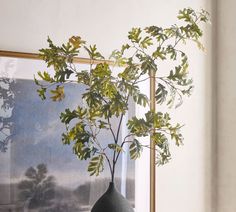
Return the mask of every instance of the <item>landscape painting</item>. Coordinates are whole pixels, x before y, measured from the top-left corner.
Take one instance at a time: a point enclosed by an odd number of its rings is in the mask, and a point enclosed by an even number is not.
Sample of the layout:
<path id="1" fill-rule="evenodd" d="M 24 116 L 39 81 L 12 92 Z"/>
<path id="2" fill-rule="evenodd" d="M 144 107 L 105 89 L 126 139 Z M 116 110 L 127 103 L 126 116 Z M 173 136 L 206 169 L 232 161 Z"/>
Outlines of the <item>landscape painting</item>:
<path id="1" fill-rule="evenodd" d="M 66 108 L 75 108 L 81 101 L 81 93 L 84 87 L 73 84 L 68 84 L 65 91 L 66 97 L 64 101 L 55 103 L 49 99 L 42 101 L 37 94 L 37 88 L 33 80 L 33 74 L 43 68 L 45 68 L 42 61 L 0 57 L 0 212 L 89 212 L 91 207 L 107 188 L 109 181 L 109 173 L 107 168 L 99 177 L 90 177 L 87 171 L 88 161 L 79 161 L 73 153 L 71 146 L 62 144 L 61 139 L 61 135 L 65 130 L 65 126 L 61 124 L 59 116 Z M 117 188 L 126 196 L 133 206 L 135 201 L 135 163 L 124 153 L 122 156 L 117 168 L 116 183 Z M 104 132 L 101 136 L 102 142 L 108 142 L 111 136 L 108 132 Z M 134 111 L 130 111 L 128 115 L 132 115 Z M 112 123 L 116 123 L 115 119 Z"/>

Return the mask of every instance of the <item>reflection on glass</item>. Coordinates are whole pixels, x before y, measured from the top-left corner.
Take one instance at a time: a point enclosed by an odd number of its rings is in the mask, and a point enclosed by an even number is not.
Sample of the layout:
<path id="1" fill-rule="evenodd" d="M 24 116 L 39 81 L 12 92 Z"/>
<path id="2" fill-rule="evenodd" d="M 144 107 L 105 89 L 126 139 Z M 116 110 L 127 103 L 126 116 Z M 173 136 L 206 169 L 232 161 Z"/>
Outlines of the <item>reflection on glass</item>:
<path id="1" fill-rule="evenodd" d="M 66 87 L 68 95 L 64 102 L 56 103 L 49 100 L 42 102 L 36 94 L 36 87 L 32 79 L 14 79 L 15 73 L 22 71 L 22 68 L 29 69 L 29 64 L 31 70 L 35 71 L 38 63 L 43 63 L 40 61 L 27 62 L 27 60 L 19 59 L 0 58 L 0 169 L 0 212 L 18 211 L 45 212 L 88 212 L 93 204 L 98 198 L 107 188 L 110 176 L 107 168 L 99 177 L 90 177 L 87 171 L 87 162 L 78 160 L 72 153 L 72 148 L 61 143 L 61 134 L 64 130 L 64 125 L 62 125 L 59 119 L 59 115 L 67 107 L 74 108 L 80 100 L 81 92 L 83 88 L 71 84 Z M 117 189 L 125 188 L 126 196 L 134 206 L 135 179 L 134 178 L 134 161 L 126 160 L 120 160 L 117 169 Z M 110 135 L 104 133 L 100 138 L 105 142 L 109 142 Z M 125 171 L 127 173 L 125 181 L 120 178 L 124 175 L 124 167 L 128 166 Z"/>

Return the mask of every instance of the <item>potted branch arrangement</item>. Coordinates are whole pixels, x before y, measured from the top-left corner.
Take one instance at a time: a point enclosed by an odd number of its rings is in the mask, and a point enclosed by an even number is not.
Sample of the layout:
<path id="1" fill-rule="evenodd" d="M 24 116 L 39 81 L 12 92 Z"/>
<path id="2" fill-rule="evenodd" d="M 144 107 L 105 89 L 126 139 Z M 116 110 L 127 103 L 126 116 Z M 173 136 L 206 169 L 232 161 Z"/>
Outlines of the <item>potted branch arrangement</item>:
<path id="1" fill-rule="evenodd" d="M 133 212 L 132 208 L 128 202 L 114 187 L 116 165 L 125 144 L 129 146 L 129 152 L 131 159 L 137 159 L 140 155 L 144 146 L 141 141 L 143 137 L 150 136 L 155 146 L 157 157 L 156 163 L 162 165 L 170 161 L 169 141 L 173 140 L 178 147 L 183 141 L 180 124 L 172 124 L 169 113 L 156 112 L 149 109 L 143 118 L 133 117 L 128 120 L 126 124 L 129 133 L 120 141 L 120 131 L 124 116 L 129 108 L 129 100 L 132 99 L 135 103 L 144 107 L 149 107 L 150 99 L 140 90 L 139 83 L 149 79 L 151 71 L 157 72 L 159 63 L 163 61 L 171 61 L 175 63 L 173 70 L 167 70 L 165 76 L 155 76 L 157 88 L 155 98 L 156 104 L 166 104 L 171 107 L 178 106 L 182 103 L 182 97 L 191 95 L 192 87 L 192 80 L 188 75 L 188 57 L 182 48 L 187 41 L 195 42 L 199 48 L 203 49 L 200 39 L 203 34 L 200 24 L 208 22 L 209 14 L 205 10 L 197 11 L 190 8 L 185 8 L 179 11 L 178 18 L 182 24 L 165 28 L 154 26 L 143 28 L 133 28 L 128 34 L 129 42 L 123 45 L 120 50 L 113 51 L 109 59 L 114 63 L 109 65 L 94 44 L 89 46 L 78 36 L 71 37 L 67 43 L 57 46 L 48 38 L 49 47 L 40 50 L 40 56 L 46 62 L 48 67 L 53 67 L 55 72 L 52 76 L 47 72 L 38 72 L 38 78 L 34 82 L 39 86 L 38 93 L 42 99 L 46 99 L 46 92 L 50 90 L 52 101 L 61 101 L 65 98 L 64 87 L 67 83 L 72 81 L 78 84 L 83 84 L 86 88 L 82 95 L 83 103 L 72 109 L 68 108 L 60 115 L 60 121 L 66 125 L 66 130 L 62 135 L 62 142 L 66 145 L 72 145 L 73 153 L 81 160 L 89 160 L 88 171 L 91 175 L 99 175 L 107 165 L 111 175 L 111 182 L 107 191 L 94 205 L 92 212 Z M 91 64 L 89 70 L 78 71 L 73 63 L 74 59 L 79 53 L 82 48 L 89 54 Z M 98 137 L 101 130 L 111 134 L 113 139 L 101 143 Z M 114 74 L 111 70 L 112 65 L 123 67 L 122 71 Z M 118 121 L 118 127 L 111 124 L 111 120 L 114 116 Z M 113 153 L 111 158 L 108 152 Z"/>

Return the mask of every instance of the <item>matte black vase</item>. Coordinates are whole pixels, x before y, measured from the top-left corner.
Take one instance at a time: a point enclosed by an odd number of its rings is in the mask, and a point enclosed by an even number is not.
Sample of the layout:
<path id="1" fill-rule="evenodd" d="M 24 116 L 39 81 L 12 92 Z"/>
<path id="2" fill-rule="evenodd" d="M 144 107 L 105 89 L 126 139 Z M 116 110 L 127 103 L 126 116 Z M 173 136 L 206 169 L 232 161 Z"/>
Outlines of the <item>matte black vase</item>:
<path id="1" fill-rule="evenodd" d="M 100 198 L 95 204 L 92 209 L 91 212 L 134 212 L 134 211 L 128 200 L 123 197 L 116 189 L 114 185 L 114 183 L 110 183 L 108 188 L 107 190 Z"/>

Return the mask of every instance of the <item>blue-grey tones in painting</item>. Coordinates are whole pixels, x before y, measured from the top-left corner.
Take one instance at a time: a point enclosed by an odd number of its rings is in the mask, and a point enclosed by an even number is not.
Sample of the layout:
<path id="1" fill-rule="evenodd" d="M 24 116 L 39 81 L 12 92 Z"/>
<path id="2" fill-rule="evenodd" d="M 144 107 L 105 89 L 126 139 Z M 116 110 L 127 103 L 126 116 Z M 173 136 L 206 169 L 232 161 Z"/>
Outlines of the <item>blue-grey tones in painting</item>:
<path id="1" fill-rule="evenodd" d="M 65 89 L 66 97 L 64 101 L 55 103 L 49 100 L 41 101 L 36 92 L 36 87 L 33 80 L 18 79 L 10 80 L 11 86 L 5 86 L 4 76 L 0 81 L 0 104 L 1 108 L 0 113 L 0 143 L 7 139 L 6 146 L 2 145 L 0 153 L 0 212 L 18 211 L 45 212 L 83 212 L 90 211 L 91 206 L 106 189 L 109 182 L 109 173 L 107 168 L 99 177 L 90 177 L 87 171 L 87 161 L 79 161 L 72 152 L 72 147 L 63 145 L 61 141 L 61 134 L 65 129 L 64 125 L 60 122 L 59 115 L 68 107 L 75 108 L 78 103 L 81 103 L 81 93 L 84 88 L 73 84 L 68 84 Z M 125 181 L 121 178 L 122 166 L 121 159 L 117 169 L 117 186 L 119 190 L 124 182 L 126 186 L 125 196 L 134 204 L 134 162 L 127 159 L 127 175 Z M 7 101 L 8 95 L 2 95 L 8 89 L 12 102 L 4 108 L 3 104 Z M 101 137 L 104 143 L 112 139 L 108 133 L 104 132 Z M 7 126 L 6 130 L 3 126 Z"/>

